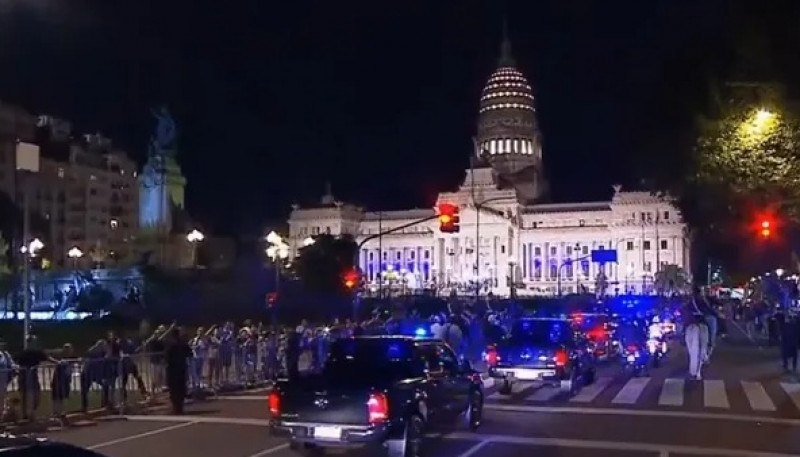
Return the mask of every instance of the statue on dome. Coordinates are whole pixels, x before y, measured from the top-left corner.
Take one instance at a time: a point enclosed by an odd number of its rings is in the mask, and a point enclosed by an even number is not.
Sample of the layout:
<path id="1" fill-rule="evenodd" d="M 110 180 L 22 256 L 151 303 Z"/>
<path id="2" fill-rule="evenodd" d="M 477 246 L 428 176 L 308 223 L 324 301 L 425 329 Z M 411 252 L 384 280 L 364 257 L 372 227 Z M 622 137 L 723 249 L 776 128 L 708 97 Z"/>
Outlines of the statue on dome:
<path id="1" fill-rule="evenodd" d="M 156 109 L 151 109 L 152 115 L 156 118 L 157 122 L 155 133 L 151 138 L 150 143 L 150 155 L 153 156 L 163 157 L 169 155 L 174 155 L 176 151 L 177 129 L 176 124 L 167 107 L 163 105 Z"/>

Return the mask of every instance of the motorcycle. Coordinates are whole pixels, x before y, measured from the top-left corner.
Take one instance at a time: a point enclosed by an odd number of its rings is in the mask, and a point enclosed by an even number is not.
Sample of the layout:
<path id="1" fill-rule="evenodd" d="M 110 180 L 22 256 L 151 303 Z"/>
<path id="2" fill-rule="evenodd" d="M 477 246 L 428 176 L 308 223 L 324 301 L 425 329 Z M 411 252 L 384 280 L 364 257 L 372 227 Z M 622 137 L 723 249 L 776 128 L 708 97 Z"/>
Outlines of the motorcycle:
<path id="1" fill-rule="evenodd" d="M 654 368 L 658 368 L 662 359 L 666 356 L 666 343 L 660 338 L 649 338 L 647 342 L 648 353 L 651 360 Z"/>
<path id="2" fill-rule="evenodd" d="M 647 353 L 643 352 L 639 346 L 630 344 L 625 347 L 622 355 L 623 359 L 623 370 L 627 373 L 629 373 L 634 376 L 639 376 L 647 372 L 647 362 L 648 357 Z"/>

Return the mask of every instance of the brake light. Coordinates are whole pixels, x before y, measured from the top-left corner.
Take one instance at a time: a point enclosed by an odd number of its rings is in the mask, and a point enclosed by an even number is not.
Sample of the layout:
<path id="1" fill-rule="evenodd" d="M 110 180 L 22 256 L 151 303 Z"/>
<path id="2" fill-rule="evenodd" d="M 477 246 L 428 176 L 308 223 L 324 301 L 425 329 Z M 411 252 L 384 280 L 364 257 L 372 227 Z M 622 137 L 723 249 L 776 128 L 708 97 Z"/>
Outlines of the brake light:
<path id="1" fill-rule="evenodd" d="M 381 423 L 387 420 L 389 415 L 389 409 L 388 400 L 385 394 L 381 393 L 375 393 L 371 394 L 367 403 L 368 411 L 368 420 L 371 425 Z"/>
<path id="2" fill-rule="evenodd" d="M 568 357 L 566 352 L 562 350 L 561 350 L 556 353 L 556 354 L 554 358 L 554 361 L 557 367 L 564 367 L 568 361 Z"/>
<path id="3" fill-rule="evenodd" d="M 271 417 L 275 418 L 280 415 L 280 394 L 276 391 L 272 391 L 268 397 L 268 402 L 269 410 Z"/>
<path id="4" fill-rule="evenodd" d="M 638 347 L 635 345 L 629 345 L 626 347 L 626 351 L 630 352 L 634 352 L 638 351 Z"/>
<path id="5" fill-rule="evenodd" d="M 492 366 L 497 365 L 499 358 L 498 354 L 495 348 L 496 347 L 490 346 L 487 350 L 485 354 L 485 360 L 488 365 Z"/>
<path id="6" fill-rule="evenodd" d="M 587 335 L 589 339 L 596 340 L 604 340 L 606 336 L 606 332 L 604 329 L 600 328 L 596 328 L 590 331 L 589 331 Z"/>

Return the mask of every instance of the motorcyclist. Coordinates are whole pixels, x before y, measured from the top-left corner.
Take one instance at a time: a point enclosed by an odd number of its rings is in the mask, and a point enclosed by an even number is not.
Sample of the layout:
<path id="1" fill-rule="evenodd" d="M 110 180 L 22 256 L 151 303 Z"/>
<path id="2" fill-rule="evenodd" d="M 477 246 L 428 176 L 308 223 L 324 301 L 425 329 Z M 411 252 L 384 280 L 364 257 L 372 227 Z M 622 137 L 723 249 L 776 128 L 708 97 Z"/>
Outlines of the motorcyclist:
<path id="1" fill-rule="evenodd" d="M 617 327 L 616 334 L 621 347 L 624 349 L 633 346 L 637 348 L 642 348 L 647 339 L 647 330 L 640 319 L 636 316 L 631 316 L 622 319 Z"/>
<path id="2" fill-rule="evenodd" d="M 653 344 L 657 344 L 659 349 L 662 354 L 666 353 L 666 341 L 665 341 L 663 329 L 661 325 L 661 320 L 658 315 L 652 316 L 652 318 L 648 327 L 648 344 L 652 344 L 650 342 L 651 341 L 655 342 Z"/>

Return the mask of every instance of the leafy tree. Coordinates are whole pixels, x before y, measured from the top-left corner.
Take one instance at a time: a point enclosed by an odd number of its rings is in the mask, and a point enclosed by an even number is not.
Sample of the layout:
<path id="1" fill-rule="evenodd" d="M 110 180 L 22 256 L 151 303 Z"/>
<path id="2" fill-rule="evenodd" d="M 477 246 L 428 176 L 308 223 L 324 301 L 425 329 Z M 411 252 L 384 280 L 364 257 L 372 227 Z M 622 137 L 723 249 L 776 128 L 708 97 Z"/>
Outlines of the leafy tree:
<path id="1" fill-rule="evenodd" d="M 674 293 L 688 293 L 691 285 L 690 276 L 685 270 L 674 264 L 669 264 L 663 266 L 655 275 L 654 282 L 655 288 L 659 295 L 670 295 Z"/>
<path id="2" fill-rule="evenodd" d="M 329 235 L 319 235 L 312 245 L 301 248 L 299 255 L 293 265 L 295 274 L 309 292 L 324 293 L 336 293 L 340 294 L 345 292 L 342 274 L 353 266 L 357 250 L 357 245 L 351 236 L 347 235 L 336 237 Z"/>

